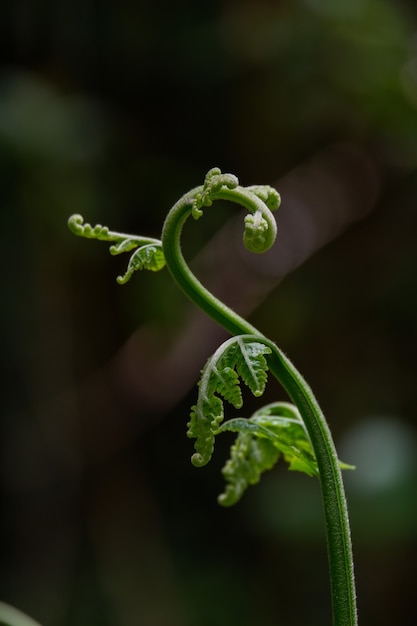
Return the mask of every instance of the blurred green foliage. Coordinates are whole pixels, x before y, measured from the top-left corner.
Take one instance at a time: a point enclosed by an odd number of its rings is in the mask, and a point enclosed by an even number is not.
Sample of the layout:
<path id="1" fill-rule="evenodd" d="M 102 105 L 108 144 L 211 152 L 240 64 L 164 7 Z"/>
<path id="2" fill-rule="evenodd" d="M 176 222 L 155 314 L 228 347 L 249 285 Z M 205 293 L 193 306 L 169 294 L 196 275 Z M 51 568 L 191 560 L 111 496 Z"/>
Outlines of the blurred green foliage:
<path id="1" fill-rule="evenodd" d="M 159 360 L 184 332 L 193 315 L 166 275 L 140 275 L 121 289 L 114 280 L 124 269 L 124 259 L 110 258 L 102 247 L 74 239 L 65 226 L 70 213 L 83 213 L 90 222 L 157 237 L 167 209 L 214 165 L 237 173 L 244 183 L 280 184 L 280 177 L 305 167 L 317 153 L 338 142 L 363 150 L 380 181 L 371 212 L 294 272 L 261 303 L 250 319 L 281 345 L 308 379 L 326 411 L 343 459 L 359 466 L 355 476 L 347 479 L 358 584 L 360 620 L 370 626 L 409 622 L 414 609 L 413 571 L 417 545 L 416 477 L 417 393 L 414 356 L 417 345 L 417 256 L 415 251 L 417 180 L 417 12 L 413 1 L 341 0 L 166 2 L 4 2 L 1 10 L 0 165 L 2 236 L 1 361 L 1 545 L 0 588 L 2 598 L 49 626 L 224 626 L 321 625 L 331 620 L 319 495 L 315 482 L 277 467 L 237 507 L 226 512 L 215 504 L 221 485 L 220 471 L 231 440 L 218 444 L 213 465 L 198 471 L 189 464 L 190 443 L 185 436 L 189 407 L 196 399 L 192 384 L 205 360 L 192 361 L 201 339 L 197 334 L 182 346 L 173 375 L 188 375 L 189 388 L 171 400 L 162 380 L 151 376 Z M 190 252 L 204 245 L 223 221 L 221 211 L 215 211 L 190 235 Z M 229 297 L 238 304 L 245 286 L 239 283 Z M 335 220 L 334 205 L 324 205 L 323 214 Z M 321 178 L 322 185 L 339 191 L 335 180 Z M 147 375 L 146 393 L 135 384 Z M 157 346 L 152 360 L 143 346 Z M 282 217 L 292 198 L 283 196 Z M 354 205 L 357 199 L 353 188 L 346 194 Z M 120 346 L 127 346 L 120 367 Z M 304 173 L 296 179 L 301 193 Z"/>

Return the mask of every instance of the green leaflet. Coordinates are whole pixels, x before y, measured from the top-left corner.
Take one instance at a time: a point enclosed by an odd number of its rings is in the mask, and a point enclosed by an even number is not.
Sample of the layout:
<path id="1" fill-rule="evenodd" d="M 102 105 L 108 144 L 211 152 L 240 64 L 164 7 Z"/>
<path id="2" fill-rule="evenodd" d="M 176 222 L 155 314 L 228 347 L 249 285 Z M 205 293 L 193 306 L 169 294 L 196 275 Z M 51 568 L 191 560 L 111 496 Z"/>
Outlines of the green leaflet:
<path id="1" fill-rule="evenodd" d="M 224 493 L 219 496 L 218 501 L 224 506 L 230 506 L 238 502 L 249 485 L 258 483 L 262 473 L 275 465 L 281 455 L 289 465 L 289 469 L 303 472 L 310 476 L 319 476 L 319 471 L 313 449 L 303 422 L 297 408 L 292 404 L 281 402 L 267 405 L 254 413 L 250 419 L 240 418 L 232 419 L 220 426 L 215 434 L 227 431 L 239 433 L 231 449 L 231 454 L 222 471 L 226 484 Z M 353 469 L 353 467 L 340 462 L 341 469 Z"/>
<path id="2" fill-rule="evenodd" d="M 219 496 L 219 503 L 225 506 L 233 505 L 240 499 L 248 486 L 258 483 L 262 473 L 275 465 L 281 455 L 289 464 L 289 469 L 301 471 L 311 476 L 318 476 L 318 469 L 313 450 L 303 423 L 296 407 L 288 403 L 275 403 L 266 406 L 254 413 L 250 419 L 239 418 L 230 420 L 219 427 L 217 434 L 226 431 L 239 432 L 236 440 L 231 449 L 231 454 L 222 471 L 226 481 L 225 492 Z"/>
<path id="3" fill-rule="evenodd" d="M 218 503 L 224 506 L 231 506 L 239 501 L 249 485 L 253 485 L 258 483 L 263 472 L 272 469 L 278 461 L 280 454 L 279 450 L 270 439 L 260 437 L 252 436 L 248 433 L 241 432 L 231 448 L 230 458 L 223 467 L 222 472 L 226 482 L 225 489 L 223 493 L 218 496 Z"/>
<path id="4" fill-rule="evenodd" d="M 165 260 L 161 245 L 162 244 L 148 244 L 138 248 L 131 256 L 126 273 L 122 276 L 117 276 L 117 282 L 120 284 L 125 284 L 136 270 L 146 269 L 152 271 L 158 271 L 165 266 Z"/>
<path id="5" fill-rule="evenodd" d="M 83 216 L 75 214 L 69 218 L 68 225 L 71 231 L 75 234 L 84 238 L 101 240 L 116 243 L 110 247 L 110 254 L 116 255 L 134 250 L 129 261 L 127 269 L 124 275 L 116 277 L 119 284 L 125 284 L 136 270 L 146 269 L 152 271 L 158 271 L 163 268 L 166 264 L 161 241 L 157 239 L 132 235 L 110 231 L 108 228 L 98 224 L 93 227 L 89 224 L 84 222 Z"/>
<path id="6" fill-rule="evenodd" d="M 196 439 L 195 446 L 196 451 L 192 458 L 192 463 L 197 466 L 205 465 L 210 459 L 213 452 L 215 435 L 224 417 L 223 399 L 227 401 L 236 408 L 240 408 L 242 404 L 242 396 L 239 378 L 247 385 L 255 396 L 260 396 L 264 391 L 267 379 L 267 373 L 268 367 L 265 355 L 271 353 L 271 349 L 256 338 L 250 335 L 241 335 L 225 341 L 208 361 L 202 372 L 197 403 L 191 410 L 191 418 L 188 424 L 188 437 Z"/>

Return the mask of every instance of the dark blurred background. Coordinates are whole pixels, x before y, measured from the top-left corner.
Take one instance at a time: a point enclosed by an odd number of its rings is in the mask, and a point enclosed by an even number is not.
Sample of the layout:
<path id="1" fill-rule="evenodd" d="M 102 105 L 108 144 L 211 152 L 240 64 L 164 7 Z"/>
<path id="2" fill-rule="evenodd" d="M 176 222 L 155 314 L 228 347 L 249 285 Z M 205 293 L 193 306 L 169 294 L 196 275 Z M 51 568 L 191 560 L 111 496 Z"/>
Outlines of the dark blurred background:
<path id="1" fill-rule="evenodd" d="M 214 165 L 238 175 L 242 184 L 274 184 L 282 194 L 278 239 L 273 252 L 253 258 L 241 250 L 241 213 L 232 206 L 215 206 L 185 232 L 185 251 L 204 281 L 280 345 L 309 381 L 327 415 L 342 459 L 358 468 L 346 475 L 356 566 L 361 624 L 376 626 L 410 623 L 415 604 L 414 586 L 417 539 L 417 392 L 415 358 L 417 343 L 417 213 L 417 9 L 412 0 L 338 0 L 167 2 L 122 0 L 118 2 L 2 0 L 0 11 L 0 154 L 2 295 L 1 300 L 1 527 L 0 596 L 47 626 L 322 626 L 330 622 L 328 579 L 319 488 L 315 480 L 288 472 L 281 462 L 234 509 L 224 510 L 215 501 L 222 488 L 221 470 L 232 439 L 219 440 L 212 463 L 199 471 L 191 466 L 192 443 L 184 434 L 200 368 L 225 334 L 184 300 L 167 273 L 135 275 L 129 284 L 120 288 L 114 278 L 124 271 L 128 258 L 109 256 L 106 244 L 77 239 L 68 232 L 66 220 L 74 212 L 115 229 L 158 237 L 166 211 L 188 189 L 202 183 L 206 171 Z M 271 381 L 265 400 L 286 399 L 282 390 Z M 248 396 L 245 415 L 260 405 Z"/>

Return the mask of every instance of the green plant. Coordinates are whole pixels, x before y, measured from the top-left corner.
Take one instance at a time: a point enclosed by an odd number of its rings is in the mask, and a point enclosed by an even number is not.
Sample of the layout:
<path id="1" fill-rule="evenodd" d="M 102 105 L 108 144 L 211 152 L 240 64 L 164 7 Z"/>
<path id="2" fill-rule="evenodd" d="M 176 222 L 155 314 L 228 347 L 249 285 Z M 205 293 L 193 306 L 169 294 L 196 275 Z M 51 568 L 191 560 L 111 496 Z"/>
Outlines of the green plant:
<path id="1" fill-rule="evenodd" d="M 137 269 L 159 270 L 166 264 L 174 279 L 191 300 L 228 331 L 233 336 L 220 346 L 206 364 L 202 372 L 196 405 L 192 407 L 187 436 L 196 439 L 192 463 L 197 466 L 204 466 L 212 456 L 216 436 L 227 430 L 238 434 L 223 472 L 226 482 L 225 492 L 219 497 L 219 503 L 228 506 L 239 500 L 248 485 L 256 483 L 263 471 L 272 467 L 281 456 L 289 463 L 289 467 L 319 478 L 323 497 L 331 587 L 334 626 L 355 626 L 357 618 L 352 551 L 346 501 L 340 467 L 348 467 L 339 462 L 327 422 L 309 386 L 291 362 L 273 342 L 207 291 L 190 270 L 182 254 L 181 235 L 184 224 L 190 216 L 197 220 L 215 200 L 233 201 L 249 211 L 244 220 L 244 245 L 253 252 L 260 253 L 270 248 L 275 241 L 277 229 L 272 211 L 278 208 L 281 200 L 276 190 L 268 186 L 241 187 L 234 175 L 221 173 L 218 168 L 208 171 L 203 185 L 191 190 L 176 203 L 167 215 L 160 240 L 117 233 L 99 225 L 92 227 L 79 215 L 72 215 L 68 225 L 76 235 L 111 242 L 110 253 L 117 254 L 133 250 L 126 273 L 118 278 L 119 283 L 125 283 Z M 238 409 L 242 406 L 241 379 L 255 396 L 261 396 L 265 389 L 268 369 L 279 380 L 294 404 L 283 402 L 266 405 L 248 419 L 238 418 L 223 422 L 225 400 Z"/>

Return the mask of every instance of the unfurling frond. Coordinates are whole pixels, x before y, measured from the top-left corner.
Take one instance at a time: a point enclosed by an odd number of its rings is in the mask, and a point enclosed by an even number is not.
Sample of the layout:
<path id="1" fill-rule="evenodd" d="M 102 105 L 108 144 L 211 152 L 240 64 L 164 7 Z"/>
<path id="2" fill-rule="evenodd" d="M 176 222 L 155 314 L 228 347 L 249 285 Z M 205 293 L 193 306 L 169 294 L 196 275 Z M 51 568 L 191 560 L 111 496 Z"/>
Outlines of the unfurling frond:
<path id="1" fill-rule="evenodd" d="M 136 270 L 146 269 L 152 271 L 158 271 L 165 266 L 165 260 L 161 245 L 159 244 L 148 244 L 138 248 L 131 256 L 126 273 L 116 279 L 119 284 L 125 284 Z"/>
<path id="2" fill-rule="evenodd" d="M 110 248 L 110 254 L 116 255 L 134 250 L 129 261 L 127 270 L 124 275 L 118 276 L 117 281 L 120 284 L 125 284 L 136 270 L 146 269 L 153 271 L 158 271 L 166 265 L 165 260 L 160 240 L 152 238 L 125 234 L 111 231 L 106 227 L 99 224 L 92 226 L 85 222 L 81 215 L 76 214 L 71 216 L 68 222 L 68 226 L 73 233 L 79 236 L 87 238 L 111 242 L 116 242 Z"/>
<path id="3" fill-rule="evenodd" d="M 220 504 L 227 506 L 235 504 L 242 496 L 248 486 L 258 483 L 262 473 L 275 465 L 281 455 L 288 464 L 290 470 L 299 471 L 311 476 L 320 476 L 315 455 L 303 421 L 297 409 L 294 405 L 284 402 L 278 402 L 266 406 L 255 412 L 250 419 L 239 418 L 230 420 L 221 425 L 216 434 L 228 431 L 239 433 L 231 449 L 231 454 L 222 471 L 226 484 L 225 491 L 218 498 Z M 339 462 L 341 469 L 354 469 L 352 466 Z"/>
<path id="4" fill-rule="evenodd" d="M 206 175 L 204 184 L 198 193 L 195 195 L 192 207 L 192 214 L 195 219 L 199 219 L 203 213 L 202 208 L 206 206 L 211 206 L 215 195 L 217 193 L 223 188 L 230 189 L 234 189 L 238 187 L 239 183 L 238 179 L 235 175 L 221 172 L 220 168 L 212 168 Z"/>
<path id="5" fill-rule="evenodd" d="M 253 214 L 248 214 L 245 218 L 245 228 L 243 238 L 244 246 L 250 251 L 255 253 L 262 252 L 265 250 L 266 241 L 268 234 L 269 225 L 262 215 L 261 211 L 257 211 Z"/>
<path id="6" fill-rule="evenodd" d="M 276 463 L 281 455 L 289 465 L 289 469 L 301 471 L 311 476 L 318 476 L 318 468 L 313 450 L 303 423 L 296 407 L 287 403 L 275 403 L 258 410 L 250 419 L 236 418 L 225 423 L 219 428 L 218 433 L 228 431 L 237 432 L 238 436 L 231 449 L 231 454 L 222 471 L 226 481 L 225 492 L 219 496 L 219 502 L 226 507 L 236 503 L 241 497 L 248 486 L 258 482 L 263 472 L 272 468 Z"/>
<path id="7" fill-rule="evenodd" d="M 281 201 L 280 195 L 276 189 L 270 186 L 266 185 L 255 185 L 245 188 L 249 191 L 253 193 L 264 202 L 269 209 L 273 211 L 279 208 Z"/>
<path id="8" fill-rule="evenodd" d="M 270 348 L 262 342 L 260 338 L 249 335 L 241 335 L 230 339 L 223 344 L 208 361 L 202 372 L 197 403 L 191 410 L 191 418 L 188 424 L 188 436 L 196 439 L 195 448 L 196 452 L 192 458 L 193 464 L 199 466 L 205 465 L 210 459 L 213 451 L 215 434 L 224 418 L 223 399 L 227 401 L 236 408 L 240 408 L 242 404 L 242 397 L 239 377 L 247 385 L 255 396 L 261 396 L 266 386 L 268 365 L 265 356 L 271 352 Z"/>
<path id="9" fill-rule="evenodd" d="M 258 483 L 263 472 L 267 470 L 272 469 L 279 459 L 280 451 L 268 437 L 256 436 L 255 432 L 242 430 L 239 434 L 231 448 L 230 453 L 230 457 L 223 468 L 222 472 L 226 482 L 225 491 L 218 498 L 219 505 L 230 506 L 238 502 L 249 485 Z M 261 431 L 259 429 L 256 431 L 259 436 Z M 248 420 L 242 420 L 248 423 L 249 424 Z"/>

